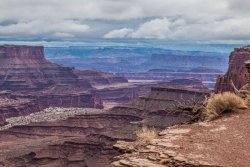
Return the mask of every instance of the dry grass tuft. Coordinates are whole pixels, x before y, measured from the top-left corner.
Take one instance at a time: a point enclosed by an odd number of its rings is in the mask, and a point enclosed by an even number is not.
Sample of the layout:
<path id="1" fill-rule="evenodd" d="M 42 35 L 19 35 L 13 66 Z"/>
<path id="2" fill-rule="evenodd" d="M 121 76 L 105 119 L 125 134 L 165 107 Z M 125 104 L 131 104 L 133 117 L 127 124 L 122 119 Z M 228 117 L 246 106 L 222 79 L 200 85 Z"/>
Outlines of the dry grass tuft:
<path id="1" fill-rule="evenodd" d="M 140 130 L 136 131 L 137 141 L 140 143 L 146 143 L 157 137 L 158 134 L 155 128 L 150 128 L 144 127 Z"/>
<path id="2" fill-rule="evenodd" d="M 203 115 L 206 120 L 210 120 L 214 119 L 218 117 L 222 114 L 227 112 L 231 112 L 237 109 L 247 109 L 247 105 L 246 105 L 244 100 L 240 97 L 233 93 L 227 92 L 226 92 L 222 94 L 216 94 L 209 98 L 206 106 L 203 112 Z"/>

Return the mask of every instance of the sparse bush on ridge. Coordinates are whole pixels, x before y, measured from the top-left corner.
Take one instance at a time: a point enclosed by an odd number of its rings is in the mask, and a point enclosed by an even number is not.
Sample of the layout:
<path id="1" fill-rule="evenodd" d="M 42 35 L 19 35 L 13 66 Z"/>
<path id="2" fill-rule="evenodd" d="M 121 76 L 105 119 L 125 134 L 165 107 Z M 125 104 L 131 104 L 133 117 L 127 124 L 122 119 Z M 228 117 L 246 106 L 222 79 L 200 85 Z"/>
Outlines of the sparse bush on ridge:
<path id="1" fill-rule="evenodd" d="M 155 128 L 150 128 L 144 127 L 141 129 L 136 131 L 137 140 L 139 143 L 143 143 L 148 142 L 153 139 L 156 138 L 156 137 L 158 134 Z"/>
<path id="2" fill-rule="evenodd" d="M 244 100 L 240 97 L 233 93 L 229 92 L 227 92 L 220 94 L 216 94 L 211 97 L 208 99 L 206 107 L 203 109 L 203 113 L 202 114 L 205 120 L 210 120 L 214 119 L 218 117 L 222 114 L 227 112 L 231 112 L 236 110 L 237 109 L 247 109 L 247 106 Z"/>

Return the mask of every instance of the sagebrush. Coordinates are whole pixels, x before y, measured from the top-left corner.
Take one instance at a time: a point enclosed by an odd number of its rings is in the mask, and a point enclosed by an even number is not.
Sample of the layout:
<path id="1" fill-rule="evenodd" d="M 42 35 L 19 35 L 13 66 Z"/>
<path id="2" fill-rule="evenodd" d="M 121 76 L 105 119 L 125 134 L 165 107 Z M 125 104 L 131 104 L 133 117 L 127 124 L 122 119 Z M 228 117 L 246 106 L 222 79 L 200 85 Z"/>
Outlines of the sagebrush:
<path id="1" fill-rule="evenodd" d="M 230 92 L 226 92 L 221 94 L 216 94 L 211 97 L 208 99 L 207 104 L 203 111 L 203 118 L 209 120 L 214 119 L 218 117 L 222 114 L 227 112 L 231 112 L 236 110 L 239 109 L 246 109 L 247 107 L 246 103 L 245 103 L 244 99 L 243 99 L 235 94 Z"/>
<path id="2" fill-rule="evenodd" d="M 144 127 L 141 129 L 136 131 L 137 141 L 141 143 L 142 141 L 142 143 L 144 142 L 148 142 L 153 139 L 156 138 L 156 137 L 158 134 L 156 129 L 154 128 L 150 128 Z"/>

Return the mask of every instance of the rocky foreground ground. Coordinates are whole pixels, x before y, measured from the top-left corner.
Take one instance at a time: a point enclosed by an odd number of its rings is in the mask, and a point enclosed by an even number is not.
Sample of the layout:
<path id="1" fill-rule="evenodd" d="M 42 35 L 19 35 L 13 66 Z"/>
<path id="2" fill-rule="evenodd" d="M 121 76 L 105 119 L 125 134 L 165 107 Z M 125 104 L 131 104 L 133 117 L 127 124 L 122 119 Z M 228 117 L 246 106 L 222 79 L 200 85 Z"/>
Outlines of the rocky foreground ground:
<path id="1" fill-rule="evenodd" d="M 240 111 L 211 122 L 203 122 L 190 125 L 179 125 L 167 128 L 167 129 L 160 132 L 158 137 L 153 139 L 147 143 L 128 142 L 118 141 L 115 146 L 118 149 L 125 153 L 124 154 L 115 158 L 117 160 L 111 164 L 115 167 L 128 167 L 126 166 L 135 167 L 166 167 L 164 166 L 173 167 L 189 167 L 202 166 L 213 167 L 217 166 L 234 167 L 249 167 L 250 161 L 250 140 L 249 142 L 250 134 L 249 124 L 250 118 L 250 111 Z"/>

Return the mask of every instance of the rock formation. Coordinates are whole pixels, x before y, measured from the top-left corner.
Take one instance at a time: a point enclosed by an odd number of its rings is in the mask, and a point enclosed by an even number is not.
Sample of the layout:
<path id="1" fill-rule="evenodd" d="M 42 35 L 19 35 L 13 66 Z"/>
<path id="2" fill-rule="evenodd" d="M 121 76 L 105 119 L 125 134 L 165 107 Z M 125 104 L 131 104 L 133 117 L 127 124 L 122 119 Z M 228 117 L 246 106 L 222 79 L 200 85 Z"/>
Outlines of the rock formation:
<path id="1" fill-rule="evenodd" d="M 192 167 L 234 167 L 238 166 L 243 167 L 248 167 L 250 162 L 249 156 L 250 142 L 249 143 L 250 131 L 248 127 L 250 116 L 250 111 L 238 111 L 233 114 L 229 114 L 223 118 L 210 122 L 204 122 L 188 125 L 179 125 L 167 128 L 159 133 L 159 136 L 149 141 L 138 146 L 137 142 L 128 142 L 120 141 L 115 144 L 116 148 L 124 153 L 123 155 L 117 156 L 112 164 L 113 167 L 125 167 L 129 166 L 138 167 L 142 166 L 147 167 Z"/>
<path id="2" fill-rule="evenodd" d="M 90 70 L 83 71 L 77 70 L 72 67 L 66 67 L 49 62 L 44 55 L 44 47 L 40 46 L 26 46 L 4 45 L 0 47 L 0 91 L 8 91 L 21 100 L 28 100 L 28 102 L 20 104 L 21 103 L 13 104 L 5 104 L 5 107 L 0 108 L 1 122 L 2 124 L 5 116 L 7 118 L 10 116 L 18 116 L 24 114 L 28 114 L 32 112 L 40 111 L 48 107 L 78 107 L 101 108 L 103 107 L 101 99 L 97 95 L 92 92 L 94 85 L 101 85 L 127 82 L 126 78 L 118 77 L 110 73 L 105 73 L 100 71 Z M 35 105 L 35 108 L 31 107 Z M 5 112 L 11 112 L 8 114 Z"/>
<path id="3" fill-rule="evenodd" d="M 45 59 L 44 54 L 44 48 L 41 46 L 19 46 L 5 45 L 0 47 L 0 83 L 1 84 L 0 88 L 6 90 L 25 92 L 28 91 L 39 91 L 52 87 L 64 85 L 69 85 L 73 86 L 77 88 L 86 89 L 91 88 L 91 85 L 88 81 L 81 79 L 73 73 L 73 68 L 68 67 L 64 67 L 56 64 L 51 63 Z"/>
<path id="4" fill-rule="evenodd" d="M 32 100 L 25 98 L 27 99 L 22 98 L 18 98 L 14 95 L 13 95 L 8 92 L 0 92 L 0 124 L 2 124 L 2 125 L 6 123 L 6 118 L 22 115 L 26 115 L 31 113 L 40 111 L 40 109 L 38 105 Z"/>
<path id="5" fill-rule="evenodd" d="M 246 83 L 246 78 L 245 76 L 246 70 L 244 62 L 248 60 L 250 60 L 250 48 L 248 45 L 247 47 L 237 48 L 234 49 L 229 58 L 229 65 L 227 73 L 223 76 L 219 76 L 217 79 L 217 82 L 215 88 L 215 92 L 220 93 L 218 92 L 233 91 L 230 80 L 232 80 L 238 90 L 239 89 Z"/>
<path id="6" fill-rule="evenodd" d="M 215 69 L 211 69 L 202 67 L 200 68 L 196 68 L 189 70 L 178 70 L 180 71 L 174 70 L 168 70 L 154 69 L 146 72 L 132 73 L 118 73 L 117 75 L 119 76 L 128 78 L 130 80 L 156 80 L 170 82 L 168 81 L 179 79 L 185 79 L 189 80 L 190 79 L 194 79 L 198 80 L 207 87 L 210 88 L 214 88 L 215 83 L 218 75 L 223 74 L 221 71 Z"/>
<path id="7" fill-rule="evenodd" d="M 191 89 L 206 90 L 208 89 L 200 80 L 192 78 L 187 78 L 189 79 L 175 79 L 165 83 L 163 84 L 170 86 L 175 86 L 182 87 L 187 89 Z"/>
<path id="8" fill-rule="evenodd" d="M 126 78 L 117 76 L 112 74 L 113 73 L 104 72 L 97 70 L 74 70 L 74 73 L 82 79 L 89 81 L 91 85 L 97 86 L 100 85 L 107 85 L 121 83 L 126 83 L 129 81 Z"/>
<path id="9" fill-rule="evenodd" d="M 189 90 L 166 87 L 154 87 L 148 95 L 144 96 L 132 103 L 114 108 L 108 111 L 92 109 L 56 109 L 51 111 L 48 109 L 44 112 L 25 117 L 7 119 L 7 127 L 14 122 L 18 122 L 11 128 L 0 132 L 0 166 L 18 166 L 18 165 L 30 167 L 39 166 L 54 166 L 56 167 L 65 166 L 84 167 L 82 166 L 99 167 L 109 167 L 114 157 L 122 153 L 112 146 L 119 140 L 130 141 L 136 140 L 135 131 L 144 126 L 152 126 L 158 129 L 162 129 L 173 124 L 186 122 L 191 119 L 189 111 L 178 111 L 175 107 L 176 100 L 181 99 L 186 103 L 195 102 L 192 100 L 202 101 L 207 93 L 196 90 Z M 30 123 L 30 119 L 35 120 Z M 53 116 L 49 115 L 54 112 Z"/>
<path id="10" fill-rule="evenodd" d="M 181 105 L 187 105 L 185 106 L 201 103 L 209 93 L 208 91 L 202 91 L 193 89 L 189 89 L 172 87 L 153 87 L 149 93 L 136 99 L 136 100 L 130 103 L 114 107 L 110 110 L 114 113 L 126 114 L 128 115 L 137 116 L 144 120 L 139 124 L 161 128 L 184 122 L 187 122 L 191 120 L 192 114 L 191 112 L 183 110 L 177 107 Z"/>

